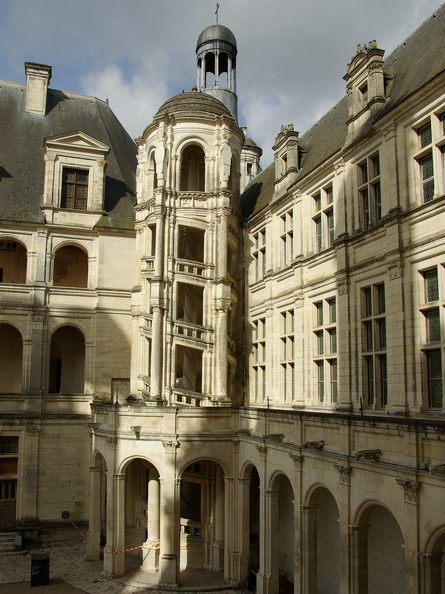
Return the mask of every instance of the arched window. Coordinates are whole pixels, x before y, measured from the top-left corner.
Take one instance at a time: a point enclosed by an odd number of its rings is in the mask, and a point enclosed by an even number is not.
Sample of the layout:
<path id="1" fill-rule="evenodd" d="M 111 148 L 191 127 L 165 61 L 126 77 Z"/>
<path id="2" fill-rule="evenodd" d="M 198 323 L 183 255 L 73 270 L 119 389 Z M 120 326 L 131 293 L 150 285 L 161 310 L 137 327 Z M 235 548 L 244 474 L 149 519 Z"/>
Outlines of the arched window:
<path id="1" fill-rule="evenodd" d="M 27 260 L 27 251 L 24 245 L 12 238 L 0 238 L 0 282 L 6 283 L 25 284 L 26 282 Z"/>
<path id="2" fill-rule="evenodd" d="M 22 363 L 22 337 L 20 333 L 16 328 L 9 324 L 0 324 L 0 393 L 21 393 Z"/>
<path id="3" fill-rule="evenodd" d="M 86 288 L 88 285 L 88 258 L 86 253 L 81 249 L 75 246 L 64 246 L 57 250 L 54 263 L 54 273 L 53 286 L 78 287 Z"/>
<path id="4" fill-rule="evenodd" d="M 180 191 L 205 191 L 205 158 L 204 151 L 199 146 L 191 145 L 184 150 L 182 154 Z"/>
<path id="5" fill-rule="evenodd" d="M 49 378 L 49 393 L 62 393 L 66 394 L 83 393 L 84 389 L 85 361 L 85 342 L 84 337 L 78 329 L 70 326 L 63 326 L 55 331 L 51 340 Z"/>

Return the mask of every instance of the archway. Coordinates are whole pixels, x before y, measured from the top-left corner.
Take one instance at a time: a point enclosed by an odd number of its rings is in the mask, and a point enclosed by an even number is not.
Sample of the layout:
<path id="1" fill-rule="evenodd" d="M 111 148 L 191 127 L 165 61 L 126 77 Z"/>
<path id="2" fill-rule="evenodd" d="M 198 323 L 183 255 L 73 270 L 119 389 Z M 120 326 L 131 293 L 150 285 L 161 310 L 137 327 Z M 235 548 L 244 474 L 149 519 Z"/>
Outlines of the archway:
<path id="1" fill-rule="evenodd" d="M 76 246 L 68 245 L 60 248 L 56 251 L 54 263 L 54 271 L 53 286 L 75 287 L 84 288 L 88 287 L 88 256 L 83 250 Z"/>
<path id="2" fill-rule="evenodd" d="M 126 468 L 125 493 L 125 548 L 128 552 L 126 556 L 126 570 L 139 566 L 146 571 L 157 572 L 159 568 L 160 530 L 160 478 L 157 469 L 144 459 L 137 458 L 131 461 Z"/>
<path id="3" fill-rule="evenodd" d="M 2 323 L 0 326 L 0 393 L 6 393 L 17 394 L 22 392 L 22 368 L 23 346 L 22 337 L 19 331 L 10 324 Z"/>
<path id="4" fill-rule="evenodd" d="M 76 328 L 71 326 L 64 326 L 57 329 L 52 335 L 50 351 L 49 384 L 49 393 L 56 393 L 73 394 L 84 392 L 85 360 L 85 342 L 83 334 Z"/>
<path id="5" fill-rule="evenodd" d="M 25 284 L 26 282 L 27 268 L 27 252 L 26 247 L 16 240 L 12 238 L 0 238 L 0 282 L 4 283 Z"/>
<path id="6" fill-rule="evenodd" d="M 356 526 L 356 537 L 353 553 L 358 570 L 357 574 L 359 591 L 363 594 L 389 594 L 395 592 L 405 592 L 408 588 L 403 536 L 398 523 L 391 512 L 380 504 L 374 504 L 369 506 L 361 516 L 359 526 Z"/>
<path id="7" fill-rule="evenodd" d="M 423 587 L 423 591 L 432 594 L 445 594 L 445 525 L 438 529 L 432 537 L 426 554 L 420 556 L 421 564 Z"/>
<path id="8" fill-rule="evenodd" d="M 263 580 L 262 591 L 279 592 L 286 594 L 294 593 L 294 571 L 295 561 L 294 540 L 295 536 L 294 513 L 294 495 L 292 486 L 288 478 L 283 474 L 278 474 L 271 483 L 270 489 L 263 493 L 264 512 L 260 516 L 265 519 L 265 524 L 261 526 L 260 543 L 260 558 L 259 579 Z"/>
<path id="9" fill-rule="evenodd" d="M 208 460 L 201 460 L 189 465 L 182 474 L 181 479 L 180 502 L 180 558 L 181 584 L 188 578 L 187 570 L 194 569 L 206 569 L 221 573 L 224 569 L 225 529 L 224 515 L 225 499 L 224 480 L 222 468 L 217 464 Z"/>
<path id="10" fill-rule="evenodd" d="M 340 570 L 341 566 L 340 551 L 340 535 L 339 510 L 333 495 L 325 487 L 318 487 L 311 495 L 309 505 L 305 508 L 307 535 L 305 569 L 307 576 L 308 592 L 336 594 L 340 593 Z"/>
<path id="11" fill-rule="evenodd" d="M 190 145 L 185 148 L 182 154 L 181 167 L 181 172 L 180 191 L 205 191 L 205 157 L 203 149 L 196 145 Z"/>

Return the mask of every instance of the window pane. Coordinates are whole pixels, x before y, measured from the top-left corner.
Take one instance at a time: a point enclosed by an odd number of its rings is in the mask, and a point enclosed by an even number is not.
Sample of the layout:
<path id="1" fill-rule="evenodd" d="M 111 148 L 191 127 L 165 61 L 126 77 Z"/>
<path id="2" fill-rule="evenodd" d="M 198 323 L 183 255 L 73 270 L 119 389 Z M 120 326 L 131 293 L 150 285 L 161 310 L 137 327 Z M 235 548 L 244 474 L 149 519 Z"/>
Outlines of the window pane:
<path id="1" fill-rule="evenodd" d="M 383 319 L 378 321 L 379 333 L 379 347 L 381 350 L 386 349 L 386 321 L 387 320 Z"/>
<path id="2" fill-rule="evenodd" d="M 373 349 L 373 337 L 372 326 L 372 322 L 366 322 L 364 325 L 364 332 L 365 336 L 364 349 L 366 351 L 372 351 Z"/>
<path id="3" fill-rule="evenodd" d="M 333 201 L 333 189 L 331 185 L 330 187 L 326 189 L 326 194 L 327 204 L 331 204 Z"/>
<path id="4" fill-rule="evenodd" d="M 336 323 L 336 301 L 337 300 L 333 299 L 329 301 L 329 309 L 330 323 L 332 324 Z"/>
<path id="5" fill-rule="evenodd" d="M 426 146 L 432 142 L 432 133 L 431 126 L 432 125 L 428 124 L 419 129 L 418 134 L 419 134 L 420 144 L 421 148 L 425 146 Z"/>
<path id="6" fill-rule="evenodd" d="M 384 407 L 387 405 L 387 395 L 388 397 L 387 388 L 387 359 L 385 354 L 380 357 L 380 364 L 381 386 L 381 406 Z"/>
<path id="7" fill-rule="evenodd" d="M 363 210 L 364 216 L 364 225 L 367 229 L 370 225 L 370 209 L 369 198 L 369 194 L 368 190 L 364 190 L 362 193 Z"/>
<path id="8" fill-rule="evenodd" d="M 364 311 L 364 317 L 368 317 L 372 315 L 372 300 L 371 287 L 366 287 L 368 288 L 363 289 Z"/>
<path id="9" fill-rule="evenodd" d="M 332 402 L 335 403 L 337 402 L 338 394 L 337 367 L 337 359 L 336 361 L 335 359 L 330 361 L 331 373 L 331 394 Z"/>
<path id="10" fill-rule="evenodd" d="M 334 215 L 332 210 L 325 215 L 327 216 L 328 230 L 329 246 L 331 246 L 333 242 L 334 238 Z"/>
<path id="11" fill-rule="evenodd" d="M 374 189 L 375 211 L 375 222 L 377 223 L 381 218 L 381 212 L 382 208 L 381 201 L 381 187 L 380 183 L 378 183 L 374 185 Z"/>
<path id="12" fill-rule="evenodd" d="M 323 324 L 323 305 L 321 302 L 315 304 L 316 309 L 317 321 L 317 326 L 322 326 Z"/>
<path id="13" fill-rule="evenodd" d="M 365 361 L 365 365 L 366 377 L 367 386 L 368 406 L 374 406 L 374 362 L 372 357 L 366 357 Z"/>
<path id="14" fill-rule="evenodd" d="M 377 156 L 373 158 L 374 176 L 375 177 L 379 176 L 380 174 L 380 164 L 379 155 L 377 155 Z"/>
<path id="15" fill-rule="evenodd" d="M 317 218 L 315 221 L 316 229 L 316 250 L 319 251 L 322 249 L 322 229 L 321 218 Z"/>
<path id="16" fill-rule="evenodd" d="M 424 275 L 426 286 L 426 300 L 429 304 L 429 302 L 437 301 L 439 298 L 439 293 L 438 274 L 437 269 L 435 269 L 425 272 Z"/>
<path id="17" fill-rule="evenodd" d="M 385 305 L 385 288 L 384 284 L 379 284 L 381 285 L 377 285 L 378 310 L 377 314 L 378 313 L 381 314 L 385 313 L 386 308 Z"/>
<path id="18" fill-rule="evenodd" d="M 367 183 L 368 181 L 368 169 L 367 162 L 360 167 L 361 171 L 361 183 Z"/>
<path id="19" fill-rule="evenodd" d="M 440 341 L 440 322 L 439 309 L 434 309 L 426 312 L 427 326 L 427 338 L 428 342 L 436 342 Z"/>
<path id="20" fill-rule="evenodd" d="M 331 331 L 330 329 L 330 350 L 331 354 L 336 354 L 337 352 L 337 334 L 336 329 L 332 329 Z"/>
<path id="21" fill-rule="evenodd" d="M 429 390 L 429 403 L 431 408 L 442 408 L 442 374 L 441 355 L 440 351 L 427 351 L 428 370 Z"/>
<path id="22" fill-rule="evenodd" d="M 318 392 L 319 402 L 324 402 L 324 365 L 322 361 L 318 362 L 317 361 L 318 379 Z"/>

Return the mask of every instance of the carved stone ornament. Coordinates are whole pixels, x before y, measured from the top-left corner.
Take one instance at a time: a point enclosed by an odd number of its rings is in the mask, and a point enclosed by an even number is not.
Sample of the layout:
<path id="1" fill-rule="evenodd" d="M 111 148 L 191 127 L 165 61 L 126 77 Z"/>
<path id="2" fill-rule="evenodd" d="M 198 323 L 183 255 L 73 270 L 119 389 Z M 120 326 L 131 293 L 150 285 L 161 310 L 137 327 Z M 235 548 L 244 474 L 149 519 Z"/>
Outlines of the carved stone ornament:
<path id="1" fill-rule="evenodd" d="M 412 481 L 400 479 L 396 479 L 396 483 L 402 486 L 404 490 L 404 500 L 411 503 L 419 503 L 419 497 L 420 483 L 416 481 Z"/>
<path id="2" fill-rule="evenodd" d="M 362 450 L 356 453 L 354 457 L 358 461 L 362 459 L 362 458 L 366 460 L 373 460 L 378 461 L 381 455 L 381 450 L 379 449 L 373 449 L 371 450 Z"/>
<path id="3" fill-rule="evenodd" d="M 339 479 L 341 484 L 350 485 L 351 483 L 351 476 L 352 468 L 350 467 L 337 464 L 334 464 L 334 468 L 338 471 L 340 475 Z"/>
<path id="4" fill-rule="evenodd" d="M 308 441 L 302 444 L 300 448 L 308 449 L 319 450 L 319 451 L 323 450 L 325 444 L 324 440 L 320 440 L 316 441 Z"/>
<path id="5" fill-rule="evenodd" d="M 235 433 L 236 436 L 240 435 L 251 436 L 252 434 L 252 429 L 243 428 L 238 430 Z"/>
<path id="6" fill-rule="evenodd" d="M 267 434 L 263 436 L 263 439 L 267 439 L 280 443 L 282 442 L 284 438 L 284 434 L 276 434 L 270 433 L 272 434 Z"/>
<path id="7" fill-rule="evenodd" d="M 168 453 L 175 453 L 176 449 L 180 447 L 180 445 L 179 441 L 173 440 L 165 440 L 167 441 L 162 441 L 162 444 L 167 454 Z"/>
<path id="8" fill-rule="evenodd" d="M 32 425 L 27 425 L 26 428 L 26 433 L 29 435 L 39 435 L 41 428 L 40 426 Z"/>
<path id="9" fill-rule="evenodd" d="M 431 474 L 436 474 L 445 475 L 445 462 L 444 464 L 434 465 L 430 466 L 429 470 Z"/>
<path id="10" fill-rule="evenodd" d="M 105 440 L 106 447 L 109 449 L 115 449 L 117 444 L 117 437 L 107 437 Z"/>
<path id="11" fill-rule="evenodd" d="M 301 472 L 303 464 L 304 456 L 292 453 L 289 453 L 290 458 L 293 460 L 294 464 L 294 469 Z"/>
<path id="12" fill-rule="evenodd" d="M 259 452 L 259 456 L 260 460 L 266 460 L 267 446 L 261 445 L 256 445 L 255 447 Z"/>

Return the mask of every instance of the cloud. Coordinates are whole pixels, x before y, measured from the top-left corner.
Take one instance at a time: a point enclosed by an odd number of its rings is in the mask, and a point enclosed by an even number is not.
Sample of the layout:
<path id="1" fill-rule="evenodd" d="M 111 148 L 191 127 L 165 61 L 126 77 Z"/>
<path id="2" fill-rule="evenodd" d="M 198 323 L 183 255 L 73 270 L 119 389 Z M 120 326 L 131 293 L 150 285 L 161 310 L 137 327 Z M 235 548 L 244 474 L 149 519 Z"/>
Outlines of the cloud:
<path id="1" fill-rule="evenodd" d="M 144 129 L 152 120 L 153 116 L 169 95 L 167 82 L 157 75 L 157 67 L 169 61 L 165 54 L 158 54 L 152 61 L 148 61 L 136 71 L 132 70 L 130 77 L 123 67 L 110 63 L 101 70 L 90 71 L 80 77 L 81 88 L 83 93 L 101 98 L 107 98 L 113 111 L 124 124 L 129 134 L 134 137 L 140 136 Z"/>
<path id="2" fill-rule="evenodd" d="M 0 79 L 24 81 L 23 63 L 29 60 L 53 65 L 53 88 L 96 95 L 102 99 L 108 98 L 112 108 L 132 136 L 139 136 L 162 103 L 170 96 L 192 87 L 196 77 L 195 44 L 201 30 L 215 22 L 215 2 L 208 0 L 75 0 L 1 0 L 2 16 L 0 23 Z M 263 166 L 272 160 L 271 147 L 281 124 L 293 123 L 301 135 L 328 109 L 345 94 L 345 83 L 342 79 L 357 44 L 375 39 L 387 55 L 436 9 L 441 0 L 374 0 L 371 7 L 369 0 L 224 0 L 219 9 L 219 22 L 229 27 L 236 36 L 238 47 L 237 71 L 240 123 L 248 126 L 248 133 L 264 150 Z"/>

